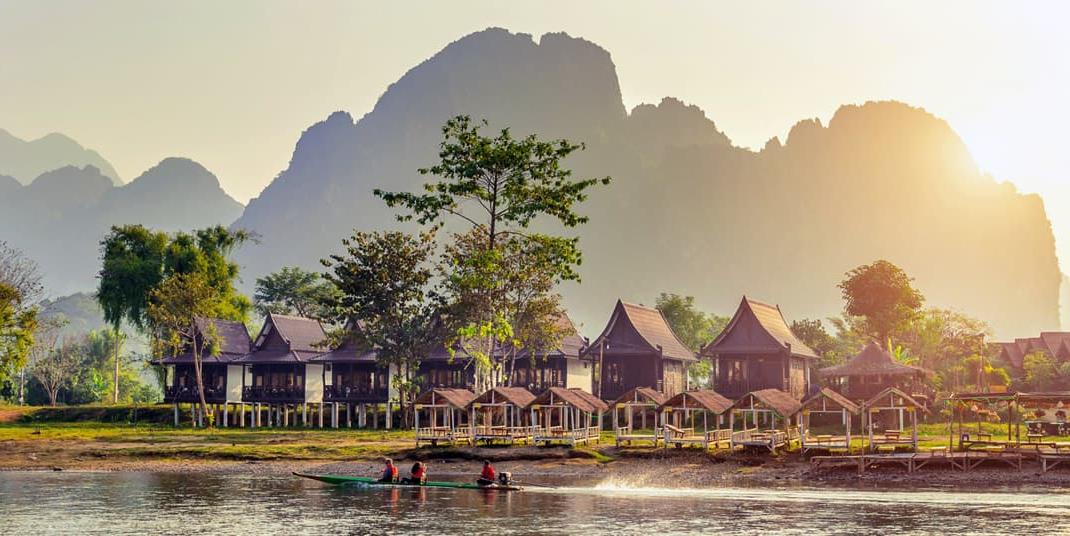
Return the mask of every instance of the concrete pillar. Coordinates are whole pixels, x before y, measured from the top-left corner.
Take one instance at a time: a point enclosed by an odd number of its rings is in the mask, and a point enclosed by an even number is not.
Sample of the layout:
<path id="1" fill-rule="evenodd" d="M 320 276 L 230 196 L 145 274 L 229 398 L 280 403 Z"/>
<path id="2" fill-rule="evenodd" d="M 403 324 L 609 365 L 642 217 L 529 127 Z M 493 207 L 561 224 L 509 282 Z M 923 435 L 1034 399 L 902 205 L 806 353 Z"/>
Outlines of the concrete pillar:
<path id="1" fill-rule="evenodd" d="M 304 427 L 308 427 L 308 407 L 307 403 L 302 405 L 302 423 Z"/>
<path id="2" fill-rule="evenodd" d="M 332 403 L 331 412 L 331 423 L 332 427 L 337 429 L 339 426 L 339 404 L 336 402 Z"/>
<path id="3" fill-rule="evenodd" d="M 392 403 L 388 402 L 386 406 L 386 418 L 385 429 L 388 430 L 392 429 Z"/>
<path id="4" fill-rule="evenodd" d="M 177 427 L 179 426 L 179 422 L 180 418 L 179 413 L 179 404 L 175 402 L 174 407 L 174 426 Z"/>
<path id="5" fill-rule="evenodd" d="M 372 429 L 378 429 L 378 404 L 372 406 Z"/>
<path id="6" fill-rule="evenodd" d="M 230 403 L 224 403 L 223 410 L 223 422 L 222 426 L 226 429 L 229 425 L 229 409 Z"/>
<path id="7" fill-rule="evenodd" d="M 245 405 L 243 401 L 239 407 L 239 417 L 240 427 L 244 429 L 246 425 L 245 420 Z"/>
<path id="8" fill-rule="evenodd" d="M 358 426 L 361 428 L 367 428 L 367 405 L 363 403 L 359 405 L 359 409 Z"/>

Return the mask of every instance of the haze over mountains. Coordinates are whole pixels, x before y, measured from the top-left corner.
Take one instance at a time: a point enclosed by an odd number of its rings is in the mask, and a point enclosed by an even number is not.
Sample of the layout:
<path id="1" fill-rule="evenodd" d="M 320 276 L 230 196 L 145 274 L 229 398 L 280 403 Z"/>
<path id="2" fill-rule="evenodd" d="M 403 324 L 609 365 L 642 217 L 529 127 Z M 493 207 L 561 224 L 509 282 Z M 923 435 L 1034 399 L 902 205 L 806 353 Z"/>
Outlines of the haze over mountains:
<path id="1" fill-rule="evenodd" d="M 118 174 L 109 163 L 95 151 L 85 148 L 74 140 L 62 134 L 52 133 L 32 141 L 23 140 L 0 128 L 0 176 L 12 177 L 22 184 L 28 184 L 41 174 L 68 165 L 82 167 L 88 165 L 94 166 L 117 186 L 122 184 Z M 0 194 L 4 191 L 4 180 L 0 177 Z"/>
<path id="2" fill-rule="evenodd" d="M 221 191 L 214 176 L 192 161 L 165 162 L 123 188 L 104 188 L 106 174 L 92 168 L 69 168 L 47 173 L 12 197 L 12 181 L 0 177 L 0 211 L 7 200 L 41 230 L 11 234 L 13 220 L 0 221 L 0 236 L 23 248 L 45 266 L 51 284 L 75 290 L 91 288 L 98 261 L 95 247 L 108 223 L 135 221 L 172 230 L 227 222 L 260 233 L 263 243 L 238 250 L 247 291 L 256 277 L 292 264 L 312 269 L 354 229 L 395 228 L 394 212 L 372 195 L 372 189 L 417 190 L 427 179 L 415 171 L 436 161 L 442 123 L 461 112 L 512 129 L 517 136 L 533 133 L 585 142 L 587 149 L 566 161 L 579 177 L 611 175 L 614 184 L 595 191 L 581 210 L 592 218 L 579 232 L 584 253 L 583 283 L 563 289 L 569 311 L 589 335 L 600 329 L 617 297 L 649 303 L 662 291 L 692 294 L 704 309 L 729 315 L 742 294 L 779 303 L 789 318 L 830 316 L 843 308 L 836 285 L 848 269 L 883 257 L 913 274 L 931 305 L 953 307 L 989 322 L 1002 337 L 1058 328 L 1060 275 L 1051 228 L 1041 199 L 982 174 L 952 127 L 922 109 L 891 101 L 841 107 L 826 126 L 815 120 L 801 120 L 784 140 L 771 139 L 760 152 L 737 147 L 700 109 L 672 98 L 626 110 L 611 55 L 593 43 L 557 32 L 539 38 L 492 28 L 460 39 L 405 74 L 384 93 L 372 111 L 355 121 L 347 112 L 335 112 L 300 135 L 289 165 L 245 210 Z"/>

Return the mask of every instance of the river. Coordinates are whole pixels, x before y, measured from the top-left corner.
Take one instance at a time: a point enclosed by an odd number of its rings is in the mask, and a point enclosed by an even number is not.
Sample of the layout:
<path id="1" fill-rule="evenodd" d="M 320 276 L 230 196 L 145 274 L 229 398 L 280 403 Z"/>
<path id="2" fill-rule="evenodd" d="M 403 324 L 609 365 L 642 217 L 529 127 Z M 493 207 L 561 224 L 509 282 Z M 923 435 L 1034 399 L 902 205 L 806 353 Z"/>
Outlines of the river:
<path id="1" fill-rule="evenodd" d="M 515 493 L 444 489 L 380 489 L 336 488 L 286 475 L 238 475 L 119 472 L 0 472 L 0 529 L 4 535 L 71 534 L 257 534 L 316 535 L 410 533 L 437 534 L 692 534 L 720 532 L 734 534 L 984 533 L 999 534 L 1070 534 L 1070 490 L 1052 489 L 973 491 L 801 487 L 769 488 L 655 489 L 631 487 L 625 482 L 605 482 L 589 487 L 566 485 L 560 489 L 533 489 Z"/>

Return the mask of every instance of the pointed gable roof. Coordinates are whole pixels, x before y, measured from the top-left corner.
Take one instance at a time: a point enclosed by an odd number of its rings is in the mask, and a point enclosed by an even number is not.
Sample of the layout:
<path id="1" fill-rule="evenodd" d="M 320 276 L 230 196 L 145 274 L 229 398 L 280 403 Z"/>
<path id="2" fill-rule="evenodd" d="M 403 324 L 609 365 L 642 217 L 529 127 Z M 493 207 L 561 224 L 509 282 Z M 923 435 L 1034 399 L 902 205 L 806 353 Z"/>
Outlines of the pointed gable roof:
<path id="1" fill-rule="evenodd" d="M 1022 350 L 1021 346 L 1016 342 L 1003 343 L 999 343 L 1006 361 L 1016 368 L 1020 369 L 1023 367 L 1025 354 Z"/>
<path id="2" fill-rule="evenodd" d="M 856 415 L 861 413 L 861 406 L 850 400 L 838 392 L 826 387 L 822 387 L 818 392 L 806 399 L 801 404 L 800 411 L 811 410 L 819 406 L 823 408 L 827 407 L 827 402 L 831 402 L 835 405 L 846 410 L 850 413 Z"/>
<path id="3" fill-rule="evenodd" d="M 650 387 L 638 387 L 629 390 L 612 402 L 612 407 L 621 404 L 651 404 L 659 406 L 665 403 L 669 398 L 665 395 Z"/>
<path id="4" fill-rule="evenodd" d="M 856 376 L 871 376 L 882 375 L 886 376 L 923 375 L 932 374 L 926 369 L 915 366 L 907 365 L 897 362 L 891 354 L 872 341 L 866 345 L 862 351 L 847 362 L 842 364 L 820 369 L 819 373 L 823 376 L 829 377 Z"/>
<path id="5" fill-rule="evenodd" d="M 346 335 L 336 347 L 311 359 L 312 362 L 331 363 L 375 363 L 377 360 L 377 354 L 375 350 L 371 350 L 366 348 L 356 341 L 354 335 L 360 328 L 359 323 L 349 320 L 345 326 Z"/>
<path id="6" fill-rule="evenodd" d="M 526 389 L 522 387 L 496 387 L 477 396 L 468 406 L 472 407 L 479 404 L 499 404 L 506 402 L 511 405 L 523 408 L 527 406 L 537 397 Z"/>
<path id="7" fill-rule="evenodd" d="M 625 352 L 661 353 L 664 357 L 684 361 L 696 361 L 694 353 L 683 344 L 672 330 L 662 313 L 656 309 L 629 303 L 618 300 L 610 319 L 602 333 L 588 348 L 589 353 L 605 342 L 607 346 L 607 351 L 623 347 Z M 631 336 L 621 336 L 620 333 L 626 333 Z M 618 328 L 624 331 L 619 332 Z"/>
<path id="8" fill-rule="evenodd" d="M 551 387 L 533 399 L 529 406 L 536 405 L 547 405 L 559 403 L 563 403 L 588 413 L 597 414 L 607 412 L 610 407 L 603 401 L 592 394 L 577 388 L 569 388 Z"/>
<path id="9" fill-rule="evenodd" d="M 208 330 L 210 326 L 214 326 L 215 334 L 217 340 L 219 351 L 218 355 L 209 355 L 206 351 L 202 356 L 202 362 L 209 363 L 225 363 L 239 359 L 248 354 L 251 347 L 251 338 L 243 322 L 218 319 L 199 318 L 195 320 L 199 338 Z M 178 355 L 166 357 L 158 362 L 162 364 L 193 363 L 192 352 L 188 350 Z"/>
<path id="10" fill-rule="evenodd" d="M 746 410 L 755 402 L 764 407 L 773 411 L 781 418 L 787 418 L 797 413 L 802 407 L 800 403 L 789 394 L 783 391 L 776 389 L 762 389 L 764 390 L 753 391 L 748 393 L 733 403 L 730 409 Z"/>
<path id="11" fill-rule="evenodd" d="M 759 354 L 771 354 L 789 351 L 792 356 L 816 359 L 820 357 L 792 333 L 779 307 L 754 300 L 744 296 L 735 314 L 726 327 L 717 338 L 703 349 L 701 355 L 717 355 L 734 354 L 738 355 Z"/>
<path id="12" fill-rule="evenodd" d="M 317 319 L 269 313 L 261 330 L 254 343 L 252 352 L 239 361 L 246 363 L 304 363 L 323 353 L 322 345 L 328 337 Z"/>

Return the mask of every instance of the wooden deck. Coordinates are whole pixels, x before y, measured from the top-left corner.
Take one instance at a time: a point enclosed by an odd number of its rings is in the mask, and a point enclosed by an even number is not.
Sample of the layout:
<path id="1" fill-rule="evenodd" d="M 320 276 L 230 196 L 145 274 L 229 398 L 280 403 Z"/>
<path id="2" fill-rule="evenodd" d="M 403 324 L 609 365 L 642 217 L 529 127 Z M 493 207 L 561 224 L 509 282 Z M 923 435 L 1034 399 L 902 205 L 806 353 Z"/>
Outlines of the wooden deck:
<path id="1" fill-rule="evenodd" d="M 512 427 L 502 426 L 478 426 L 474 428 L 473 438 L 477 442 L 483 442 L 489 444 L 500 442 L 511 445 L 532 441 L 535 434 L 535 427 L 529 426 Z"/>
<path id="2" fill-rule="evenodd" d="M 552 444 L 567 444 L 574 447 L 579 444 L 588 444 L 592 441 L 596 443 L 600 441 L 601 428 L 596 426 L 569 430 L 559 426 L 556 426 L 548 429 L 544 428 L 538 428 L 534 431 L 533 442 L 536 444 L 543 444 L 548 446 Z"/>
<path id="3" fill-rule="evenodd" d="M 437 426 L 439 427 L 421 427 L 416 429 L 416 446 L 419 447 L 421 443 L 429 443 L 433 446 L 437 446 L 440 444 L 454 444 L 458 443 L 471 444 L 472 438 L 470 433 L 470 429 L 466 426 L 455 428 Z"/>
<path id="4" fill-rule="evenodd" d="M 661 440 L 661 436 L 660 429 L 644 430 L 637 430 L 630 426 L 622 426 L 616 428 L 615 433 L 616 446 L 620 447 L 623 444 L 630 446 L 635 442 L 651 442 L 654 447 L 658 446 Z"/>
<path id="5" fill-rule="evenodd" d="M 883 466 L 896 466 L 904 468 L 909 474 L 931 466 L 946 466 L 966 472 L 973 470 L 983 464 L 998 464 L 1007 465 L 1021 472 L 1024 456 L 1020 452 L 1004 449 L 998 449 L 979 451 L 949 452 L 946 448 L 938 447 L 927 452 L 915 453 L 895 453 L 887 454 L 879 453 L 837 456 L 815 456 L 811 458 L 811 467 L 815 469 L 828 468 L 843 468 L 848 467 L 856 469 L 860 476 L 868 470 L 878 469 Z M 1069 454 L 1063 461 L 1070 460 Z"/>
<path id="6" fill-rule="evenodd" d="M 722 444 L 729 448 L 731 448 L 732 430 L 728 429 L 717 429 L 697 432 L 692 428 L 680 428 L 670 425 L 664 425 L 663 439 L 666 449 L 671 445 L 679 448 L 685 445 L 699 445 L 704 449 L 708 449 L 712 446 L 716 450 Z"/>

